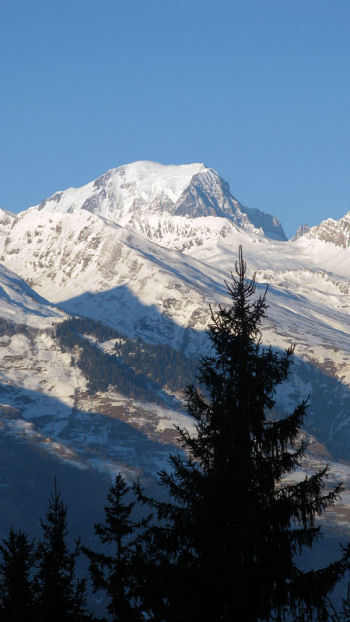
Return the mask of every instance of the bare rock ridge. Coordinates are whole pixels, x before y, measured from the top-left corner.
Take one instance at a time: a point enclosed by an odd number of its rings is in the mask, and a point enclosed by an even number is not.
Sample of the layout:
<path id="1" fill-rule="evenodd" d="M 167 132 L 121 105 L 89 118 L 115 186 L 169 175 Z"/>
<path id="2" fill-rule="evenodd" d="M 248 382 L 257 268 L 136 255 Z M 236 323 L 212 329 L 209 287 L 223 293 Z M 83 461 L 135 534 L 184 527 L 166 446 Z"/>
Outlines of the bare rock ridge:
<path id="1" fill-rule="evenodd" d="M 298 239 L 310 231 L 310 226 L 306 224 L 301 224 L 303 225 L 300 225 L 293 237 L 292 240 L 294 241 Z"/>
<path id="2" fill-rule="evenodd" d="M 335 220 L 330 218 L 323 221 L 317 226 L 311 228 L 306 234 L 308 239 L 318 239 L 328 243 L 334 244 L 336 246 L 344 248 L 348 248 L 350 245 L 350 210 L 340 220 Z"/>
<path id="3" fill-rule="evenodd" d="M 14 214 L 0 207 L 0 248 L 2 251 L 3 243 L 12 225 L 16 218 Z"/>

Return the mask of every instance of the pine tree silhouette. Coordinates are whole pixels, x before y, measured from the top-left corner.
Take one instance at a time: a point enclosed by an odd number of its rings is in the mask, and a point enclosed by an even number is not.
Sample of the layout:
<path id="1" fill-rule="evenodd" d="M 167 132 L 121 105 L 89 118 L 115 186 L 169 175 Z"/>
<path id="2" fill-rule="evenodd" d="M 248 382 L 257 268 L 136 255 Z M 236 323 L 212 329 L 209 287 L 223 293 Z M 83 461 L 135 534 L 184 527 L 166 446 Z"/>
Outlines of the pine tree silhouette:
<path id="1" fill-rule="evenodd" d="M 60 494 L 57 490 L 55 481 L 54 493 L 50 495 L 48 510 L 46 514 L 46 521 L 41 521 L 43 536 L 38 548 L 39 566 L 36 578 L 37 588 L 38 616 L 37 620 L 45 622 L 77 622 L 88 619 L 85 614 L 85 580 L 75 578 L 75 562 L 81 548 L 77 542 L 73 552 L 69 552 L 67 544 L 67 507 L 63 502 Z"/>
<path id="2" fill-rule="evenodd" d="M 31 621 L 35 619 L 35 595 L 33 583 L 33 568 L 36 557 L 35 553 L 34 542 L 30 542 L 26 534 L 20 530 L 16 531 L 11 528 L 7 539 L 3 539 L 0 548 L 2 559 L 0 566 L 0 619 L 8 622 Z"/>
<path id="3" fill-rule="evenodd" d="M 293 347 L 280 354 L 270 348 L 262 348 L 260 331 L 267 307 L 266 292 L 257 297 L 255 279 L 246 280 L 246 269 L 241 246 L 232 281 L 226 284 L 231 300 L 230 306 L 212 310 L 208 333 L 214 353 L 201 359 L 199 380 L 202 391 L 190 385 L 187 390 L 188 412 L 195 419 L 197 434 L 191 435 L 185 430 L 178 430 L 187 455 L 171 455 L 172 472 L 161 472 L 161 482 L 170 495 L 170 502 L 166 503 L 147 498 L 138 484 L 135 489 L 139 500 L 157 510 L 159 523 L 146 529 L 143 536 L 149 557 L 149 587 L 144 596 L 144 607 L 154 620 L 181 622 L 316 620 L 327 620 L 327 596 L 344 572 L 349 554 L 346 550 L 338 561 L 318 571 L 303 572 L 296 566 L 295 554 L 313 546 L 321 535 L 316 520 L 339 497 L 341 486 L 325 493 L 326 466 L 302 481 L 292 482 L 293 473 L 304 457 L 306 445 L 300 434 L 307 406 L 303 400 L 290 415 L 277 420 L 273 415 L 276 387 L 286 379 L 292 361 Z"/>
<path id="4" fill-rule="evenodd" d="M 142 558 L 137 555 L 138 551 L 135 536 L 135 530 L 140 526 L 132 521 L 131 516 L 135 502 L 125 503 L 125 496 L 131 491 L 122 474 L 119 473 L 116 477 L 114 485 L 110 488 L 107 498 L 107 504 L 105 508 L 105 522 L 95 524 L 95 531 L 103 544 L 113 547 L 112 554 L 97 552 L 85 547 L 81 548 L 88 557 L 90 562 L 89 569 L 95 591 L 103 590 L 109 600 L 107 608 L 114 622 L 136 622 L 144 619 L 141 615 L 138 605 L 136 577 L 140 577 L 139 565 Z"/>

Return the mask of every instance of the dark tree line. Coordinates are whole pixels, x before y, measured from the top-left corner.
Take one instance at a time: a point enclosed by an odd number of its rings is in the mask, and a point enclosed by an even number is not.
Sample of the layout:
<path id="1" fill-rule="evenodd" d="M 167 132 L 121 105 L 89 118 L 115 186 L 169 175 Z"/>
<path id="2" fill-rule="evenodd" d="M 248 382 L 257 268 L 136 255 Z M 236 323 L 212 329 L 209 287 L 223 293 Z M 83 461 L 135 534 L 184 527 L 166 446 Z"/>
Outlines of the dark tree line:
<path id="1" fill-rule="evenodd" d="M 34 332 L 36 330 L 24 324 L 17 323 L 10 320 L 4 318 L 0 318 L 0 337 L 5 336 L 12 336 L 16 334 L 29 334 L 33 331 Z"/>
<path id="2" fill-rule="evenodd" d="M 60 329 L 65 329 L 70 332 L 81 334 L 87 334 L 95 337 L 100 342 L 123 337 L 117 330 L 105 325 L 99 321 L 93 320 L 92 318 L 80 317 L 72 317 L 59 324 Z"/>
<path id="3" fill-rule="evenodd" d="M 159 393 L 163 387 L 176 391 L 182 389 L 188 381 L 193 381 L 195 377 L 195 362 L 188 359 L 182 354 L 165 345 L 150 345 L 138 339 L 130 339 L 122 335 L 117 331 L 89 318 L 71 318 L 57 325 L 55 333 L 63 352 L 74 352 L 71 363 L 77 365 L 88 380 L 89 392 L 106 391 L 110 385 L 127 396 L 142 400 L 152 401 L 163 405 L 163 401 Z M 110 339 L 117 339 L 114 355 L 105 353 L 97 344 Z M 83 336 L 88 335 L 96 339 L 96 344 L 90 341 Z"/>
<path id="4" fill-rule="evenodd" d="M 324 467 L 300 481 L 293 482 L 293 472 L 301 465 L 306 449 L 301 430 L 308 404 L 304 400 L 288 415 L 278 419 L 275 412 L 275 389 L 287 378 L 292 362 L 292 348 L 281 354 L 261 345 L 260 331 L 266 312 L 266 293 L 256 297 L 255 281 L 246 279 L 246 267 L 241 248 L 236 270 L 227 288 L 231 298 L 231 305 L 212 312 L 208 332 L 213 348 L 213 355 L 202 357 L 199 372 L 199 388 L 189 384 L 186 392 L 188 409 L 196 424 L 196 435 L 177 429 L 185 451 L 171 456 L 171 470 L 160 473 L 160 482 L 167 494 L 167 502 L 147 497 L 140 483 L 131 488 L 119 473 L 107 497 L 104 522 L 94 525 L 102 546 L 100 552 L 82 547 L 88 558 L 93 589 L 104 593 L 110 621 L 119 622 L 262 622 L 350 620 L 349 597 L 345 598 L 342 612 L 336 614 L 330 605 L 329 595 L 349 567 L 350 547 L 343 548 L 337 561 L 319 569 L 304 572 L 297 564 L 297 554 L 313 547 L 322 535 L 317 520 L 340 496 L 341 486 L 327 491 L 325 486 L 328 468 Z M 86 620 L 84 581 L 75 579 L 74 562 L 79 548 L 70 553 L 66 546 L 66 509 L 56 491 L 51 499 L 41 543 L 36 549 L 22 532 L 11 531 L 8 539 L 3 541 L 0 589 L 3 619 L 26 619 L 26 609 L 39 611 L 38 620 Z M 135 504 L 144 508 L 144 519 L 134 521 Z M 60 618 L 47 617 L 53 609 L 59 611 Z M 26 595 L 20 603 L 18 594 Z"/>
<path id="5" fill-rule="evenodd" d="M 71 320 L 57 325 L 56 336 L 63 352 L 75 352 L 72 356 L 72 365 L 76 365 L 82 372 L 87 379 L 88 389 L 91 394 L 101 391 L 107 391 L 109 387 L 113 387 L 119 392 L 129 397 L 146 401 L 151 401 L 162 404 L 162 400 L 156 392 L 157 387 L 153 387 L 149 379 L 141 374 L 137 374 L 131 367 L 127 366 L 121 358 L 105 353 L 97 344 L 90 341 L 70 327 Z"/>
<path id="6" fill-rule="evenodd" d="M 146 343 L 139 339 L 129 340 L 124 339 L 116 343 L 115 348 L 117 354 L 122 357 L 125 363 L 134 369 L 136 373 L 143 373 L 162 387 L 166 387 L 171 391 L 182 391 L 187 384 L 195 382 L 198 364 L 197 360 L 186 358 L 182 353 L 175 350 L 164 344 L 152 345 Z"/>

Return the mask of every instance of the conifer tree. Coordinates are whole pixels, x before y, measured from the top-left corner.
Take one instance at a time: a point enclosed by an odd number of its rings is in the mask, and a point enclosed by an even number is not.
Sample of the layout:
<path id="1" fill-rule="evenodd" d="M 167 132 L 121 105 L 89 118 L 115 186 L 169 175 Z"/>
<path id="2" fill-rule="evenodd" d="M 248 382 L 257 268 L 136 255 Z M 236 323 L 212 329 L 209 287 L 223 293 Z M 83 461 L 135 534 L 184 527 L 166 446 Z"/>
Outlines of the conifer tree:
<path id="1" fill-rule="evenodd" d="M 292 413 L 277 420 L 273 415 L 276 387 L 286 379 L 292 360 L 293 348 L 281 354 L 270 348 L 262 348 L 260 331 L 267 307 L 266 292 L 257 297 L 255 279 L 246 280 L 246 268 L 241 246 L 232 281 L 226 284 L 231 300 L 230 306 L 212 310 L 208 333 L 213 349 L 212 354 L 201 358 L 199 378 L 201 390 L 192 386 L 187 388 L 188 411 L 195 421 L 197 433 L 192 435 L 185 430 L 179 430 L 186 456 L 172 455 L 172 472 L 161 472 L 161 482 L 171 496 L 168 504 L 145 497 L 140 486 L 136 486 L 137 498 L 157 510 L 159 522 L 144 532 L 144 541 L 149 554 L 149 588 L 144 597 L 144 606 L 153 620 L 180 622 L 248 622 L 278 620 L 327 620 L 327 596 L 344 572 L 348 556 L 347 550 L 337 562 L 316 571 L 302 572 L 295 562 L 295 554 L 313 546 L 320 537 L 320 528 L 315 521 L 339 496 L 341 487 L 325 492 L 326 467 L 300 481 L 293 482 L 292 475 L 304 457 L 306 445 L 300 434 L 307 406 L 303 400 Z"/>
<path id="2" fill-rule="evenodd" d="M 3 539 L 0 548 L 2 559 L 0 566 L 0 619 L 9 622 L 27 621 L 29 622 L 35 619 L 35 594 L 33 584 L 33 568 L 36 556 L 35 554 L 34 543 L 29 541 L 27 535 L 20 530 L 16 531 L 11 528 L 7 539 Z"/>
<path id="3" fill-rule="evenodd" d="M 67 507 L 63 502 L 60 494 L 56 489 L 56 481 L 55 488 L 49 499 L 49 504 L 45 522 L 41 521 L 43 536 L 38 548 L 39 566 L 36 581 L 38 612 L 37 620 L 45 622 L 77 622 L 89 619 L 85 614 L 85 580 L 75 578 L 75 563 L 80 551 L 79 542 L 75 546 L 73 552 L 69 552 L 67 542 Z"/>
<path id="4" fill-rule="evenodd" d="M 139 610 L 136 586 L 136 577 L 141 575 L 137 569 L 138 565 L 137 547 L 135 537 L 135 531 L 139 525 L 131 520 L 131 516 L 135 503 L 133 502 L 126 503 L 125 498 L 130 490 L 123 475 L 119 473 L 116 477 L 114 485 L 110 488 L 107 498 L 107 504 L 105 508 L 105 522 L 95 524 L 95 531 L 103 544 L 113 548 L 112 554 L 102 553 L 83 547 L 83 552 L 88 556 L 90 564 L 89 568 L 95 592 L 99 590 L 104 591 L 108 599 L 108 604 L 107 608 L 114 622 L 136 622 L 143 619 Z"/>

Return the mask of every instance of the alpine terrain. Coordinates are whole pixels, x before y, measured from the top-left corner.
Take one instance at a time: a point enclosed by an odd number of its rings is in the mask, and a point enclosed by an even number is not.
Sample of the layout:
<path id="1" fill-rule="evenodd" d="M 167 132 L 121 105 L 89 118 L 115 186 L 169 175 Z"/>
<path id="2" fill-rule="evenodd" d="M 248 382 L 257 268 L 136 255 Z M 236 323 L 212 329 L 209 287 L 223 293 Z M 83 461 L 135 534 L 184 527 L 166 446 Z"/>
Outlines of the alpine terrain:
<path id="1" fill-rule="evenodd" d="M 278 408 L 283 414 L 302 398 L 310 395 L 306 431 L 311 443 L 306 470 L 318 461 L 332 463 L 332 478 L 350 482 L 350 342 L 350 212 L 338 221 L 328 219 L 316 227 L 303 226 L 289 242 L 278 219 L 257 209 L 246 208 L 231 195 L 229 185 L 214 170 L 202 164 L 164 165 L 151 162 L 137 162 L 113 169 L 83 187 L 61 191 L 17 215 L 0 210 L 0 332 L 1 414 L 0 442 L 22 448 L 28 457 L 27 477 L 33 478 L 33 464 L 44 464 L 43 472 L 52 473 L 58 464 L 99 487 L 99 480 L 120 470 L 131 480 L 139 476 L 150 484 L 159 470 L 168 465 L 168 454 L 176 440 L 174 425 L 191 426 L 181 392 L 186 383 L 195 382 L 198 357 L 209 349 L 206 331 L 210 307 L 228 302 L 225 285 L 241 244 L 251 275 L 255 272 L 259 292 L 268 287 L 268 322 L 262 335 L 262 342 L 280 349 L 295 343 L 293 374 L 278 394 Z M 350 495 L 345 493 L 337 515 L 346 514 Z M 1 496 L 8 498 L 10 484 L 4 480 Z M 14 505 L 12 500 L 6 525 L 13 519 Z M 72 488 L 77 475 L 66 476 Z"/>

